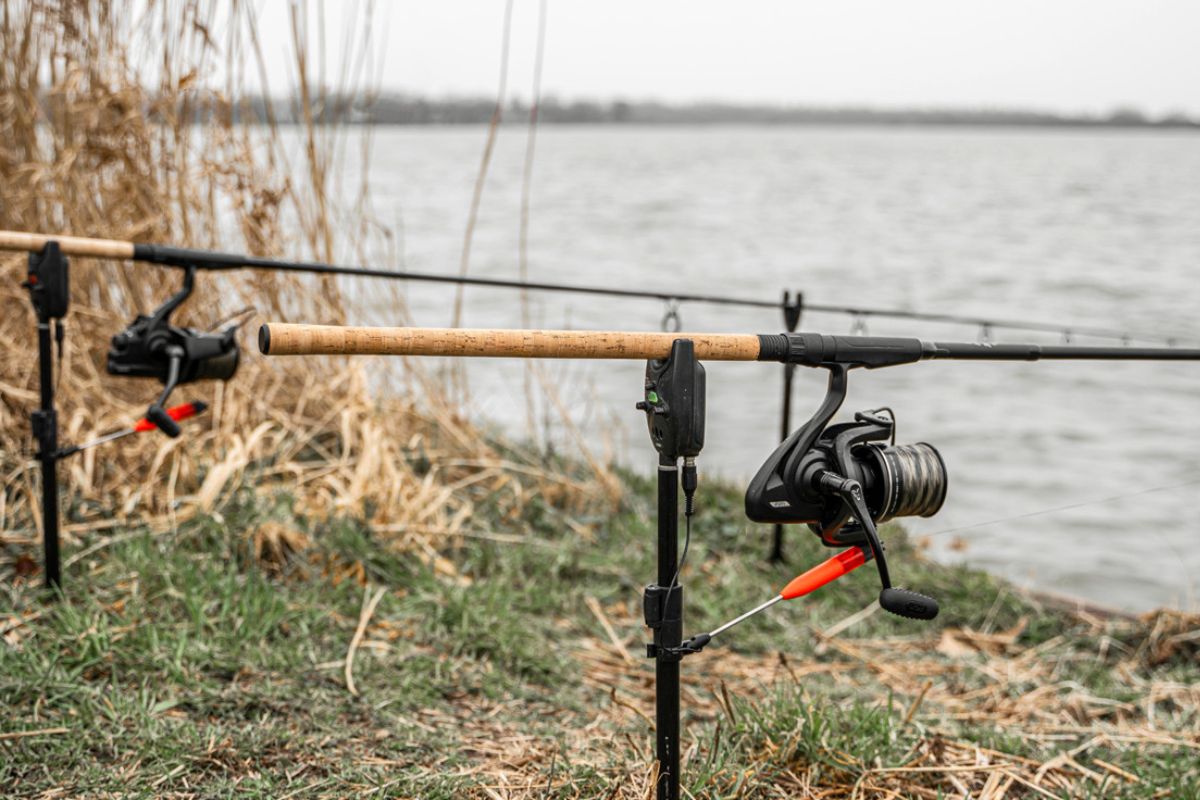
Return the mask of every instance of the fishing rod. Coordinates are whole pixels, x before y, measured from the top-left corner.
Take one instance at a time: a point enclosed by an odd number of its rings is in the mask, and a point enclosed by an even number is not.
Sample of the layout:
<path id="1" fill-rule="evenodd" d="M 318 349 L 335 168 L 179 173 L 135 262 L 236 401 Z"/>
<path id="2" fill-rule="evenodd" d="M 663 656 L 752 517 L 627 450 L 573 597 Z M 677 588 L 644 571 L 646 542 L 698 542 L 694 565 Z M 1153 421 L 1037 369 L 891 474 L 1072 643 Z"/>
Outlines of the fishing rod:
<path id="1" fill-rule="evenodd" d="M 503 279 L 408 271 L 392 271 L 360 266 L 340 266 L 322 262 L 289 260 L 147 243 L 0 230 L 0 250 L 39 252 L 48 242 L 55 241 L 65 255 L 137 261 L 165 266 L 219 271 L 249 268 L 284 272 L 339 275 L 496 288 L 658 300 L 671 304 L 686 302 L 763 309 L 780 309 L 780 301 L 710 294 L 661 290 L 625 289 L 614 287 Z M 789 304 L 808 311 L 852 316 L 861 324 L 868 317 L 974 326 L 986 336 L 997 330 L 1055 333 L 1068 343 L 1076 335 L 1131 343 L 1136 341 L 1155 342 L 1174 347 L 1187 337 L 1149 333 L 1139 333 L 1094 326 L 1072 326 L 1034 321 L 992 318 L 980 316 L 806 302 L 799 293 L 793 301 L 790 294 L 785 294 L 782 305 L 786 312 Z M 672 304 L 664 318 L 664 324 L 679 320 Z M 789 330 L 795 329 L 789 320 Z"/>
<path id="2" fill-rule="evenodd" d="M 613 359 L 646 359 L 642 398 L 636 407 L 645 413 L 651 442 L 658 454 L 657 576 L 643 591 L 643 619 L 653 635 L 645 653 L 655 661 L 657 792 L 658 800 L 678 800 L 680 793 L 680 662 L 701 651 L 716 637 L 785 600 L 803 597 L 873 561 L 880 582 L 879 605 L 897 617 L 931 621 L 940 611 L 933 597 L 895 585 L 878 525 L 894 518 L 935 515 L 947 499 L 948 471 L 940 452 L 930 443 L 896 444 L 894 412 L 887 408 L 859 411 L 850 422 L 829 424 L 847 397 L 849 373 L 856 369 L 877 369 L 932 360 L 1008 361 L 1090 360 L 1200 362 L 1200 349 L 946 342 L 894 337 L 842 336 L 801 332 L 772 334 L 649 333 L 609 331 L 377 328 L 268 323 L 259 329 L 259 350 L 268 356 L 359 355 Z M 768 361 L 828 371 L 826 394 L 811 418 L 787 436 L 765 460 L 748 485 L 744 500 L 746 516 L 754 522 L 807 526 L 825 545 L 841 552 L 796 578 L 769 600 L 710 631 L 683 639 L 684 593 L 680 578 L 689 548 L 698 482 L 696 460 L 704 445 L 707 377 L 702 361 Z M 679 552 L 679 489 L 684 493 L 684 545 Z"/>
<path id="3" fill-rule="evenodd" d="M 841 364 L 872 369 L 929 360 L 1033 361 L 1045 360 L 1146 360 L 1185 361 L 1200 360 L 1200 349 L 1153 347 L 1119 347 L 927 341 L 913 338 L 845 336 L 810 333 L 753 334 L 436 328 L 372 327 L 270 323 L 259 327 L 259 348 L 266 355 L 404 355 L 580 359 L 666 359 L 674 340 L 685 338 L 693 342 L 697 359 L 721 361 L 770 361 L 809 367 L 826 367 Z"/>
<path id="4" fill-rule="evenodd" d="M 340 266 L 320 262 L 287 260 L 147 243 L 0 230 L 0 249 L 28 251 L 33 259 L 53 243 L 64 258 L 69 255 L 135 261 L 185 269 L 185 295 L 190 292 L 196 269 L 219 271 L 248 268 L 297 273 L 324 274 L 585 295 L 658 300 L 668 304 L 661 324 L 664 330 L 680 330 L 679 302 L 687 302 L 762 309 L 780 308 L 787 331 L 796 332 L 804 310 L 853 316 L 855 322 L 851 332 L 866 333 L 866 319 L 878 318 L 977 326 L 983 340 L 988 341 L 996 330 L 1056 333 L 1066 342 L 1079 335 L 1118 341 L 1129 346 L 1133 341 L 1158 342 L 1175 347 L 1180 337 L 1133 333 L 1091 326 L 1066 326 L 1038 322 L 880 308 L 808 303 L 801 292 L 784 292 L 781 302 L 688 292 L 642 290 L 404 271 L 391 271 L 359 266 Z M 236 370 L 237 344 L 231 336 L 219 341 L 192 336 L 193 331 L 171 327 L 164 318 L 153 331 L 150 323 L 133 323 L 109 355 L 110 374 L 158 378 L 164 382 L 163 394 L 147 413 L 167 435 L 178 435 L 178 428 L 161 410 L 174 385 L 168 353 L 184 354 L 177 368 L 184 381 L 208 378 L 228 380 Z M 785 363 L 780 426 L 781 441 L 791 429 L 791 403 L 795 364 Z M 776 525 L 769 554 L 772 561 L 784 561 L 784 530 Z M 189 363 L 203 371 L 189 374 Z M 174 339 L 168 349 L 165 338 Z M 56 329 L 61 336 L 61 322 Z"/>
<path id="5" fill-rule="evenodd" d="M 523 290 L 572 293 L 776 309 L 780 302 L 695 293 L 637 290 L 589 285 L 577 285 L 406 271 L 393 271 L 360 266 L 343 266 L 314 261 L 288 260 L 166 245 L 138 243 L 126 241 L 63 236 L 7 231 L 0 231 L 0 250 L 39 251 L 49 242 L 56 242 L 66 255 L 137 261 L 171 267 L 191 267 L 213 271 L 256 269 L 296 273 L 340 275 Z"/>

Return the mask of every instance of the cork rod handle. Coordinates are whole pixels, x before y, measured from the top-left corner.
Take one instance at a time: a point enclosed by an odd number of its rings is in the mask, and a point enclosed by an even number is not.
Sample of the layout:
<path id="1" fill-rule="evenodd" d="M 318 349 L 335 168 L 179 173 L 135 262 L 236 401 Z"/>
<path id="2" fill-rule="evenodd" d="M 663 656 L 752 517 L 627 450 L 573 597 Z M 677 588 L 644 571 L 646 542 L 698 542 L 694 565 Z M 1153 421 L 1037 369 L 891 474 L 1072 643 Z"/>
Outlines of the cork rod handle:
<path id="1" fill-rule="evenodd" d="M 134 254 L 134 243 L 125 241 L 10 231 L 0 231 L 0 250 L 40 252 L 47 242 L 54 241 L 58 243 L 63 254 L 73 256 L 123 259 L 132 258 Z"/>
<path id="2" fill-rule="evenodd" d="M 685 338 L 693 341 L 697 357 L 703 360 L 752 361 L 759 359 L 759 336 L 752 334 L 660 333 L 596 331 L 355 327 L 270 323 L 259 328 L 259 348 L 266 355 L 355 355 L 359 354 L 584 359 L 647 359 L 668 357 L 673 340 Z"/>

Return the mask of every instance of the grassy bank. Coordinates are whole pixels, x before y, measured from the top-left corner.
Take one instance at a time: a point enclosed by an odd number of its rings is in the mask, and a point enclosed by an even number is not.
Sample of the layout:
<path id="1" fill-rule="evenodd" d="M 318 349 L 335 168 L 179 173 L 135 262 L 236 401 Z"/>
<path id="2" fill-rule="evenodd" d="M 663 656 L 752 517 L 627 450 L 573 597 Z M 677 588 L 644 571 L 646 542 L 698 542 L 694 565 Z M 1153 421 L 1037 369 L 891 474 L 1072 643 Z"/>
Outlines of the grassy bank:
<path id="1" fill-rule="evenodd" d="M 420 555 L 398 552 L 367 523 L 347 519 L 305 520 L 287 495 L 238 494 L 219 512 L 159 533 L 129 529 L 79 545 L 68 573 L 68 598 L 56 604 L 42 604 L 35 574 L 20 578 L 20 557 L 0 567 L 7 596 L 0 609 L 0 781 L 5 796 L 324 797 L 645 797 L 651 774 L 651 664 L 641 658 L 640 584 L 653 574 L 652 487 L 631 477 L 623 508 L 612 518 L 569 520 L 534 497 L 519 515 L 481 501 L 459 544 Z M 1200 797 L 1196 625 L 1167 614 L 1138 623 L 1097 620 L 1043 608 L 984 574 L 920 561 L 891 533 L 901 581 L 939 597 L 944 614 L 926 626 L 873 612 L 845 625 L 871 603 L 876 590 L 866 571 L 812 597 L 775 609 L 685 664 L 686 785 L 695 797 Z M 697 631 L 760 602 L 800 568 L 824 556 L 811 536 L 793 535 L 793 567 L 763 564 L 764 532 L 744 523 L 736 490 L 703 486 L 687 580 L 690 631 Z M 303 555 L 289 554 L 288 543 L 307 539 Z"/>
<path id="2" fill-rule="evenodd" d="M 40 497 L 27 416 L 37 399 L 23 256 L 0 257 L 0 334 L 7 343 L 0 381 L 0 797 L 198 797 L 645 798 L 651 780 L 651 665 L 641 657 L 640 585 L 652 575 L 652 488 L 632 477 L 620 493 L 604 468 L 545 462 L 488 440 L 414 366 L 380 398 L 361 364 L 246 358 L 235 382 L 186 393 L 213 408 L 179 440 L 151 436 L 63 465 L 67 597 L 51 604 L 41 595 L 35 517 Z M 985 575 L 921 562 L 891 533 L 898 581 L 937 596 L 945 610 L 936 624 L 919 626 L 868 611 L 876 590 L 868 573 L 760 618 L 685 664 L 686 784 L 693 797 L 1197 797 L 1199 695 L 1194 683 L 1200 623 L 1175 615 L 1118 623 L 1046 609 Z M 0 184 L 0 227 L 359 263 L 364 253 L 392 253 L 395 233 L 372 216 L 368 187 L 340 187 L 340 174 L 370 175 L 368 150 L 347 162 L 338 124 L 307 122 L 302 153 L 291 152 L 274 126 L 254 131 L 222 116 L 193 127 L 190 109 L 239 107 L 261 52 L 250 6 L 201 0 L 163 4 L 11 2 L 0 38 Z M 63 440 L 80 442 L 134 420 L 157 390 L 104 375 L 103 354 L 111 335 L 167 297 L 162 278 L 124 264 L 74 259 L 67 341 L 56 371 Z M 745 525 L 736 490 L 705 486 L 687 575 L 690 632 L 703 629 L 764 600 L 790 576 L 825 555 L 806 534 L 793 535 L 793 567 L 764 565 L 764 532 Z M 207 276 L 176 321 L 206 329 L 252 305 L 263 319 L 333 322 L 361 318 L 333 284 L 261 274 Z M 320 17 L 300 2 L 293 23 L 294 93 L 330 109 L 329 76 L 356 72 L 325 64 L 305 42 Z M 348 33 L 354 63 L 371 64 L 370 13 Z M 388 299 L 402 323 L 404 296 Z"/>

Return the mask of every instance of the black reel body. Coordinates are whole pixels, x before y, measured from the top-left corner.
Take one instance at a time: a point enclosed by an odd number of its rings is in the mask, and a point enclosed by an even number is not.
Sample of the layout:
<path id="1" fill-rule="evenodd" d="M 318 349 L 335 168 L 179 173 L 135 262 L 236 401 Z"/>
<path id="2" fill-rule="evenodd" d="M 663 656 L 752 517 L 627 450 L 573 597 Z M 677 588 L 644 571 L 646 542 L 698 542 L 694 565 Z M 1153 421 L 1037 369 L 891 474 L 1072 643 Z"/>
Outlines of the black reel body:
<path id="1" fill-rule="evenodd" d="M 819 485 L 819 478 L 829 472 L 860 483 L 873 522 L 880 523 L 902 516 L 931 516 L 940 510 L 946 496 L 948 478 L 944 463 L 936 448 L 926 443 L 896 446 L 894 442 L 895 421 L 880 410 L 859 412 L 851 422 L 828 425 L 846 396 L 846 367 L 835 367 L 831 369 L 829 390 L 818 412 L 774 451 L 751 481 L 745 498 L 747 517 L 761 523 L 808 524 L 827 546 L 836 547 L 866 543 L 860 526 L 852 521 L 853 513 L 839 497 Z"/>
<path id="2" fill-rule="evenodd" d="M 828 547 L 865 546 L 871 549 L 884 587 L 879 601 L 888 611 L 913 618 L 930 619 L 937 614 L 937 602 L 911 591 L 892 588 L 883 549 L 875 525 L 900 516 L 932 516 L 941 508 L 946 496 L 948 477 L 943 460 L 935 448 L 925 443 L 896 446 L 894 442 L 895 419 L 881 410 L 858 412 L 853 422 L 828 425 L 846 397 L 848 365 L 831 364 L 828 392 L 816 414 L 776 449 L 753 478 L 744 497 L 747 516 L 753 521 L 786 524 L 808 524 Z"/>
<path id="3" fill-rule="evenodd" d="M 148 410 L 147 417 L 168 436 L 175 437 L 181 433 L 179 425 L 165 410 L 164 404 L 176 386 L 206 379 L 227 380 L 235 374 L 239 364 L 240 352 L 236 337 L 236 327 L 230 327 L 218 332 L 205 332 L 170 324 L 170 316 L 191 293 L 194 286 L 194 268 L 187 268 L 182 289 L 150 315 L 140 315 L 124 330 L 113 337 L 106 367 L 110 374 L 126 377 L 155 378 L 164 384 L 163 392 Z"/>
<path id="4" fill-rule="evenodd" d="M 788 491 L 788 505 L 771 507 L 772 521 L 788 523 L 808 523 L 827 546 L 838 547 L 866 543 L 861 526 L 853 520 L 851 509 L 838 498 L 821 489 L 817 480 L 822 473 L 830 472 L 857 481 L 862 487 L 867 507 L 874 522 L 882 523 L 900 516 L 931 516 L 940 510 L 946 495 L 946 472 L 940 453 L 928 443 L 898 446 L 885 444 L 894 437 L 894 421 L 872 412 L 858 412 L 855 421 L 828 426 L 805 453 L 794 452 L 783 465 L 791 480 L 781 483 Z M 789 519 L 778 519 L 786 513 Z"/>
<path id="5" fill-rule="evenodd" d="M 113 337 L 108 357 L 108 370 L 110 374 L 126 377 L 155 378 L 166 384 L 171 374 L 171 358 L 167 353 L 177 348 L 180 352 L 177 385 L 207 379 L 226 380 L 234 375 L 239 364 L 240 354 L 233 330 L 217 334 L 169 325 L 156 325 L 153 317 L 139 315 L 125 330 Z"/>

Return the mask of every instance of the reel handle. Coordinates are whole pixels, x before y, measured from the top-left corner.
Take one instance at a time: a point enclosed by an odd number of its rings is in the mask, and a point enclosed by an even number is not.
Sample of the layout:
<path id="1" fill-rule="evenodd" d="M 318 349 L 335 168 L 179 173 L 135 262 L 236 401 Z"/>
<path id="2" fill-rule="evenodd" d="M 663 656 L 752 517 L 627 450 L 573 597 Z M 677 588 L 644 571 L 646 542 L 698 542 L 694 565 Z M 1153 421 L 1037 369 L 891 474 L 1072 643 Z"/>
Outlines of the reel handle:
<path id="1" fill-rule="evenodd" d="M 163 350 L 169 359 L 168 372 L 163 391 L 158 399 L 149 406 L 145 417 L 167 436 L 171 438 L 178 438 L 183 431 L 178 423 L 164 407 L 167 400 L 179 383 L 181 362 L 185 354 L 183 348 L 177 345 L 169 345 Z"/>
<path id="2" fill-rule="evenodd" d="M 906 589 L 890 587 L 881 590 L 879 598 L 880 607 L 893 614 L 903 617 L 920 620 L 931 620 L 937 617 L 939 610 L 939 605 L 934 598 Z"/>
<path id="3" fill-rule="evenodd" d="M 207 410 L 209 404 L 197 400 L 172 407 L 164 410 L 170 419 L 178 422 L 195 416 Z M 132 430 L 137 433 L 147 432 L 153 430 L 159 426 L 146 418 L 136 422 Z"/>
<path id="4" fill-rule="evenodd" d="M 182 432 L 181 426 L 173 419 L 168 411 L 160 404 L 156 403 L 150 406 L 146 414 L 146 418 L 151 422 L 160 430 L 170 438 L 176 438 L 180 436 Z"/>
<path id="5" fill-rule="evenodd" d="M 838 475 L 829 471 L 822 471 L 816 481 L 817 487 L 841 497 L 861 527 L 868 545 L 874 556 L 882 587 L 879 597 L 880 606 L 890 613 L 907 618 L 921 620 L 932 620 L 939 614 L 939 607 L 937 601 L 928 596 L 909 590 L 892 586 L 885 556 L 873 519 L 864 499 L 862 487 L 858 481 Z"/>

